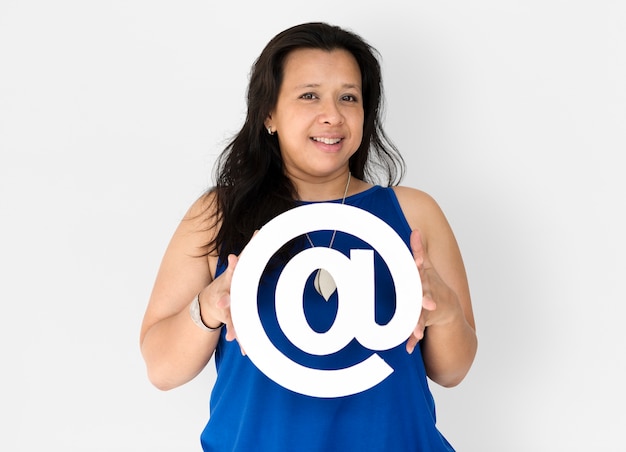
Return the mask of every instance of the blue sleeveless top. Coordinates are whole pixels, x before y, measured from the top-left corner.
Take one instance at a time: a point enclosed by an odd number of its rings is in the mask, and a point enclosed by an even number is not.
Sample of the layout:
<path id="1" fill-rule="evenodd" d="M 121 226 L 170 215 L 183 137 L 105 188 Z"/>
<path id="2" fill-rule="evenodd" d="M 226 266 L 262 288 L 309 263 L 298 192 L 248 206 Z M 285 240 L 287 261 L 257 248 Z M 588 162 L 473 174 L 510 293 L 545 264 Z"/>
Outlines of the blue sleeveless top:
<path id="1" fill-rule="evenodd" d="M 268 336 L 276 347 L 293 360 L 309 367 L 322 369 L 345 368 L 360 362 L 376 353 L 395 370 L 385 380 L 370 389 L 353 395 L 335 398 L 317 398 L 292 392 L 271 380 L 258 370 L 248 357 L 242 355 L 236 341 L 227 342 L 223 328 L 215 354 L 217 377 L 210 400 L 210 418 L 201 435 L 203 451 L 319 452 L 335 451 L 447 451 L 454 450 L 437 429 L 434 402 L 429 389 L 420 347 L 408 354 L 403 343 L 389 350 L 372 352 L 354 340 L 339 352 L 326 356 L 312 356 L 300 351 L 282 334 L 273 309 L 275 287 L 280 268 L 266 271 L 259 288 L 259 314 Z M 410 229 L 392 189 L 375 186 L 363 192 L 346 198 L 345 203 L 365 210 L 381 218 L 394 229 L 409 247 Z M 313 274 L 304 289 L 304 309 L 311 328 L 319 332 L 327 331 L 332 325 L 337 311 L 338 297 L 336 291 L 327 302 L 313 289 Z M 376 310 L 376 322 L 383 325 L 394 316 L 395 296 L 391 275 L 381 257 L 374 251 Z M 373 249 L 368 244 L 349 234 L 337 232 L 332 247 L 348 255 L 350 249 Z M 308 234 L 315 246 L 328 247 L 333 231 L 315 231 Z M 311 246 L 305 238 L 294 245 L 293 254 Z M 217 274 L 224 272 L 224 264 L 218 264 Z"/>

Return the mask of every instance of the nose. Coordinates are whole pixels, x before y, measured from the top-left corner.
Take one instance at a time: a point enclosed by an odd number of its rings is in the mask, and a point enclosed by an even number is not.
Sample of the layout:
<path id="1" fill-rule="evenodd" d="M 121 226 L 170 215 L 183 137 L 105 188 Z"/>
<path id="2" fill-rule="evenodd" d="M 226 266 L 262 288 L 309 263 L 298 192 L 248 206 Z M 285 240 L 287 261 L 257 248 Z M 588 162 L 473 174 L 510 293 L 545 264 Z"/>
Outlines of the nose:
<path id="1" fill-rule="evenodd" d="M 320 122 L 331 125 L 338 125 L 344 123 L 344 117 L 341 111 L 337 101 L 329 99 L 322 103 L 320 112 L 319 117 Z"/>

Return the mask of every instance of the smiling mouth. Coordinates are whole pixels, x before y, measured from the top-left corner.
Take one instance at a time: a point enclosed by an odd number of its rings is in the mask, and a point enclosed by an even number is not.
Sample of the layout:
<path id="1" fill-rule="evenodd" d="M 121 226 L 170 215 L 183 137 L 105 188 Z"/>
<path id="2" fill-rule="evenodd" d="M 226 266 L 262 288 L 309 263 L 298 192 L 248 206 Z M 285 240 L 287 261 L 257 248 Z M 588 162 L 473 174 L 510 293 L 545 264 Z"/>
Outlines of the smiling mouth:
<path id="1" fill-rule="evenodd" d="M 315 137 L 310 138 L 314 141 L 329 145 L 331 145 L 339 143 L 342 139 L 340 138 L 334 138 L 316 137 Z"/>

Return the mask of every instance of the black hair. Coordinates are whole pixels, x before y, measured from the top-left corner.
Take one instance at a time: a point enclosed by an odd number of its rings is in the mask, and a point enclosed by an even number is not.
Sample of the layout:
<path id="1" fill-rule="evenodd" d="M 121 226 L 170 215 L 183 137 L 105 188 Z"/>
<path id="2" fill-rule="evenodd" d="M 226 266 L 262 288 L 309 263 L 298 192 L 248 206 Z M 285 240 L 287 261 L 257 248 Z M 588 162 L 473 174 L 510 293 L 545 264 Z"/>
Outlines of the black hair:
<path id="1" fill-rule="evenodd" d="M 385 134 L 381 123 L 383 96 L 381 70 L 377 51 L 359 36 L 342 28 L 324 23 L 305 23 L 285 30 L 274 37 L 266 46 L 252 67 L 247 93 L 247 116 L 241 129 L 227 145 L 217 160 L 215 170 L 215 186 L 206 194 L 213 195 L 213 224 L 219 227 L 213 242 L 209 246 L 209 253 L 218 253 L 223 262 L 230 253 L 238 254 L 250 239 L 255 231 L 276 216 L 296 206 L 297 196 L 294 186 L 284 172 L 277 136 L 268 134 L 264 123 L 276 104 L 283 77 L 284 62 L 289 53 L 298 49 L 345 50 L 352 54 L 357 62 L 361 72 L 364 115 L 363 138 L 359 148 L 350 158 L 349 165 L 352 175 L 367 182 L 394 185 L 400 181 L 404 172 L 404 162 L 397 149 Z"/>

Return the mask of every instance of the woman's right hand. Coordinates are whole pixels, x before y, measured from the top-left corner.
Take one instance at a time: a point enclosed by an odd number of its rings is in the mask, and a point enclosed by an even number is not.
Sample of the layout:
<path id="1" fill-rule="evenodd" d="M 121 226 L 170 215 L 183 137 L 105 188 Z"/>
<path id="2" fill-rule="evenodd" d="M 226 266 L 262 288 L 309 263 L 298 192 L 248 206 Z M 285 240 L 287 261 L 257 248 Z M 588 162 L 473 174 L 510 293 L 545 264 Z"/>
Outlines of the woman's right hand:
<path id="1" fill-rule="evenodd" d="M 224 324 L 227 330 L 226 339 L 231 341 L 236 339 L 236 334 L 232 320 L 230 309 L 230 289 L 235 268 L 239 258 L 233 254 L 228 256 L 228 264 L 226 270 L 200 292 L 199 296 L 200 310 L 202 319 L 205 324 L 212 328 L 218 327 L 220 324 Z"/>

